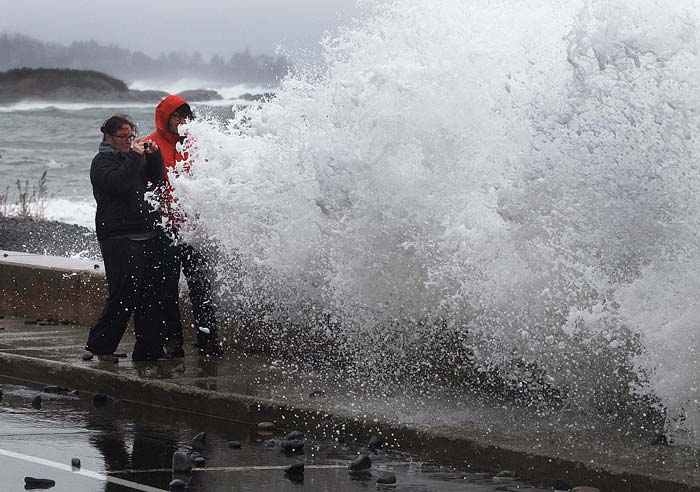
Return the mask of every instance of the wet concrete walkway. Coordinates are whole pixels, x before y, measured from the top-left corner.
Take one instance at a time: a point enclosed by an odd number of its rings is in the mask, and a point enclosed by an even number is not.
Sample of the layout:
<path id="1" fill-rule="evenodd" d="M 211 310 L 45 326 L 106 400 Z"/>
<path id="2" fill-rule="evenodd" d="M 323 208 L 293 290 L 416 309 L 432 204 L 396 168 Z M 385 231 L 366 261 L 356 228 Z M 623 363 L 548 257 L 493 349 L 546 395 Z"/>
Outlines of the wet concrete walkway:
<path id="1" fill-rule="evenodd" d="M 593 485 L 604 491 L 700 491 L 700 454 L 697 450 L 673 446 L 653 446 L 645 436 L 574 412 L 542 413 L 534 409 L 499 406 L 465 396 L 461 399 L 450 396 L 426 398 L 411 394 L 410 389 L 397 388 L 392 392 L 374 392 L 359 381 L 340 382 L 328 374 L 306 372 L 259 354 L 228 353 L 221 359 L 202 358 L 192 348 L 185 358 L 155 363 L 138 363 L 126 358 L 115 364 L 82 360 L 87 328 L 82 326 L 39 323 L 5 316 L 0 321 L 0 375 L 47 384 L 57 384 L 93 393 L 105 393 L 118 400 L 141 403 L 254 424 L 264 420 L 274 421 L 280 429 L 300 428 L 320 438 L 334 438 L 365 443 L 371 434 L 382 433 L 392 449 L 433 456 L 437 459 L 488 467 L 496 471 L 507 469 L 531 479 L 550 477 L 568 480 L 574 485 Z M 119 350 L 129 353 L 134 340 L 126 336 Z"/>

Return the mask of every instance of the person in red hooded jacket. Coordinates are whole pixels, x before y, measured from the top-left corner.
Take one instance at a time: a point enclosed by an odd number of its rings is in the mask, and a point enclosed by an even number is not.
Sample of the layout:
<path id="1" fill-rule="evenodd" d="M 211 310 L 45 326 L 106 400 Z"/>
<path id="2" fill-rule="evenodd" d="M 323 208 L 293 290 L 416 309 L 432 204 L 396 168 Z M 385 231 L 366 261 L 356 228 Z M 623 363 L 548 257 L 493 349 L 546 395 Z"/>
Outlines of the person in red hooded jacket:
<path id="1" fill-rule="evenodd" d="M 167 353 L 175 357 L 184 357 L 182 321 L 180 317 L 178 287 L 181 267 L 187 281 L 195 324 L 198 350 L 201 355 L 221 355 L 221 347 L 218 341 L 218 329 L 215 308 L 212 298 L 211 270 L 208 257 L 200 250 L 178 239 L 178 230 L 184 219 L 174 206 L 168 173 L 176 170 L 176 163 L 187 160 L 187 154 L 178 151 L 177 145 L 185 139 L 178 132 L 179 125 L 194 117 L 188 102 L 177 95 L 170 95 L 161 101 L 156 108 L 155 115 L 156 131 L 147 137 L 158 145 L 162 153 L 166 174 L 166 183 L 161 187 L 159 199 L 162 215 L 165 219 L 166 227 L 175 239 L 168 253 L 164 299 L 166 315 L 165 325 Z"/>

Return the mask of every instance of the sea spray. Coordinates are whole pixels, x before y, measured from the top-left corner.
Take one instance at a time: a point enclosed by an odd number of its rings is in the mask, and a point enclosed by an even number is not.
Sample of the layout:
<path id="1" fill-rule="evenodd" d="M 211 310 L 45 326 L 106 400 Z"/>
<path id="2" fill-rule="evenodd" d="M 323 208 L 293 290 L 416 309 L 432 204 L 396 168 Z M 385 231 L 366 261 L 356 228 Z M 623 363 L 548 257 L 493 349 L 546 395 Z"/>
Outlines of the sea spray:
<path id="1" fill-rule="evenodd" d="M 567 5 L 518 2 L 403 1 L 371 4 L 368 18 L 323 41 L 327 66 L 318 72 L 290 75 L 271 102 L 239 111 L 229 123 L 201 120 L 187 124 L 191 169 L 174 180 L 176 196 L 190 218 L 188 235 L 215 241 L 221 253 L 218 269 L 227 310 L 258 329 L 273 349 L 303 352 L 300 357 L 335 357 L 376 383 L 407 378 L 427 384 L 484 383 L 539 401 L 535 395 L 617 418 L 658 401 L 675 439 L 698 442 L 697 310 L 689 299 L 699 298 L 693 272 L 698 270 L 698 100 L 699 88 L 696 16 L 670 2 L 585 2 Z"/>

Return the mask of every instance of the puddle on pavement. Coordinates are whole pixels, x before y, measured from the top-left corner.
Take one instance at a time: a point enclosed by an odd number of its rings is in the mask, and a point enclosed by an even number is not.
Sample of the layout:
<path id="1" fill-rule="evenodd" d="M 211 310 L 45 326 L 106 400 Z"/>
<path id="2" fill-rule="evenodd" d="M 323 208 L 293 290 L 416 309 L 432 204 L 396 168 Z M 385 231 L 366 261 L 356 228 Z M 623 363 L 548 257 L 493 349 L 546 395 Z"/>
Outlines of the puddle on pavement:
<path id="1" fill-rule="evenodd" d="M 81 460 L 82 469 L 103 474 L 132 483 L 167 491 L 174 476 L 170 469 L 174 451 L 191 449 L 193 436 L 206 431 L 206 446 L 200 452 L 205 461 L 204 468 L 197 468 L 189 475 L 176 475 L 188 483 L 188 491 L 332 490 L 357 491 L 369 489 L 415 491 L 470 491 L 553 490 L 530 486 L 507 477 L 496 477 L 494 473 L 469 467 L 430 462 L 407 454 L 381 450 L 370 454 L 373 464 L 369 474 L 352 475 L 347 472 L 347 464 L 367 449 L 354 443 L 306 438 L 303 453 L 294 454 L 282 451 L 280 445 L 286 436 L 286 431 L 262 432 L 254 425 L 116 401 L 95 405 L 91 394 L 50 394 L 43 391 L 43 386 L 26 384 L 0 377 L 0 388 L 3 394 L 0 404 L 0 451 L 38 458 L 65 466 L 75 457 Z M 0 453 L 0 468 L 10 471 L 8 481 L 18 491 L 24 486 L 24 476 L 44 475 L 57 481 L 52 491 L 81 491 L 120 492 L 146 489 L 105 482 Z M 302 484 L 285 477 L 283 468 L 298 461 L 304 462 L 306 467 Z M 397 475 L 397 486 L 385 487 L 377 484 L 377 478 L 389 473 Z M 241 449 L 231 449 L 229 441 L 240 441 Z M 31 405 L 37 396 L 41 398 L 41 408 Z"/>

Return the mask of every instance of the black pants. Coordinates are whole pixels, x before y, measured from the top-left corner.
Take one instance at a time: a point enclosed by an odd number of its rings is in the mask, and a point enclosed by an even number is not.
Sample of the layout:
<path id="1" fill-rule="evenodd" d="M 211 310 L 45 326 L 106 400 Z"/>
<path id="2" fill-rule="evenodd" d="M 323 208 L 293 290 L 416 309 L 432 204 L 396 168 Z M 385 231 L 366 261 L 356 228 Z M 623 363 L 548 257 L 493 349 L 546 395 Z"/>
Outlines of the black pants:
<path id="1" fill-rule="evenodd" d="M 138 360 L 154 359 L 162 355 L 163 333 L 164 329 L 162 296 L 161 292 L 164 285 L 163 267 L 161 257 L 166 243 L 163 237 L 141 241 L 135 241 L 127 239 L 107 239 L 99 242 L 104 262 L 108 288 L 108 296 L 100 317 L 89 332 L 86 349 L 92 353 L 101 355 L 112 354 L 116 351 L 126 329 L 129 319 L 133 315 L 136 340 L 131 358 Z"/>
<path id="2" fill-rule="evenodd" d="M 178 288 L 180 267 L 186 277 L 195 325 L 197 342 L 200 352 L 207 352 L 217 343 L 218 329 L 216 317 L 216 311 L 212 298 L 212 291 L 211 270 L 207 256 L 202 252 L 187 244 L 181 243 L 170 247 L 167 256 L 167 275 L 164 304 L 166 312 L 166 344 L 170 352 L 183 348 L 183 330 L 181 321 L 178 301 L 179 297 Z M 199 329 L 204 327 L 209 333 Z"/>

